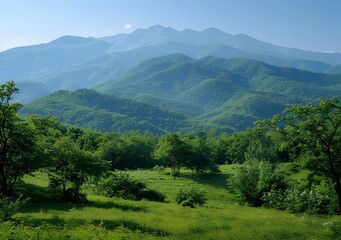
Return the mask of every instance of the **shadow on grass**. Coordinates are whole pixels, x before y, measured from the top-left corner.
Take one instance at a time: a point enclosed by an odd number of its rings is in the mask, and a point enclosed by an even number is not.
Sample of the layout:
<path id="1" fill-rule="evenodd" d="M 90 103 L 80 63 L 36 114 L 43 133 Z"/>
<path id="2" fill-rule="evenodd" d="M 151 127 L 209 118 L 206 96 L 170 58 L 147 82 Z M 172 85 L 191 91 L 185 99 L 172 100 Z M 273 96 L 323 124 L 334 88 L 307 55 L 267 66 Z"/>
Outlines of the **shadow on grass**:
<path id="1" fill-rule="evenodd" d="M 109 230 L 112 230 L 120 226 L 124 226 L 123 227 L 133 231 L 141 231 L 142 233 L 146 233 L 155 235 L 161 237 L 168 236 L 172 234 L 168 232 L 163 230 L 157 229 L 152 228 L 144 224 L 142 225 L 133 221 L 129 220 L 94 220 L 93 222 L 92 220 L 92 224 L 96 226 L 101 226 Z"/>
<path id="2" fill-rule="evenodd" d="M 224 189 L 228 189 L 228 186 L 227 181 L 231 175 L 229 174 L 181 174 L 177 177 L 182 178 L 184 178 L 189 179 L 198 183 L 212 186 L 213 187 Z"/>
<path id="3" fill-rule="evenodd" d="M 19 193 L 26 197 L 28 197 L 32 200 L 37 201 L 50 201 L 54 199 L 52 198 L 50 190 L 46 187 L 38 186 L 33 184 L 25 183 L 19 183 L 15 190 L 16 193 Z"/>
<path id="4" fill-rule="evenodd" d="M 69 228 L 73 228 L 83 226 L 89 224 L 94 225 L 92 226 L 102 227 L 108 230 L 113 230 L 119 227 L 123 226 L 123 227 L 132 231 L 139 231 L 143 233 L 151 234 L 160 237 L 164 237 L 172 234 L 168 232 L 163 230 L 153 228 L 148 226 L 144 224 L 142 225 L 133 221 L 124 219 L 112 220 L 105 220 L 97 219 L 90 222 L 84 219 L 77 219 L 73 218 L 69 219 L 65 219 L 56 215 L 51 218 L 47 219 L 25 218 L 18 218 L 13 221 L 18 224 L 22 224 L 26 226 L 35 227 L 50 225 L 62 228 L 66 226 Z"/>
<path id="5" fill-rule="evenodd" d="M 123 211 L 146 212 L 147 212 L 146 208 L 145 207 L 126 205 L 128 204 L 120 204 L 112 202 L 90 202 L 86 204 L 80 204 L 66 203 L 47 201 L 39 201 L 39 202 L 31 200 L 21 211 L 23 213 L 46 212 L 53 210 L 58 211 L 64 211 L 77 210 L 89 207 L 107 209 L 118 209 Z"/>
<path id="6" fill-rule="evenodd" d="M 107 209 L 113 208 L 118 209 L 124 211 L 144 212 L 147 212 L 146 207 L 137 206 L 133 206 L 125 204 L 120 204 L 112 202 L 101 202 L 91 201 L 93 202 L 89 202 L 86 206 L 98 208 L 102 208 Z"/>
<path id="7" fill-rule="evenodd" d="M 146 212 L 146 208 L 144 207 L 128 205 L 129 204 L 120 204 L 112 202 L 108 202 L 90 201 L 87 203 L 82 204 L 68 203 L 62 202 L 57 199 L 51 192 L 48 188 L 25 183 L 21 183 L 17 188 L 16 191 L 21 194 L 26 198 L 27 197 L 30 199 L 28 203 L 20 212 L 27 213 L 38 212 L 51 210 L 68 211 L 72 209 L 81 209 L 86 207 L 90 207 L 108 209 L 112 208 L 117 209 L 124 211 Z"/>

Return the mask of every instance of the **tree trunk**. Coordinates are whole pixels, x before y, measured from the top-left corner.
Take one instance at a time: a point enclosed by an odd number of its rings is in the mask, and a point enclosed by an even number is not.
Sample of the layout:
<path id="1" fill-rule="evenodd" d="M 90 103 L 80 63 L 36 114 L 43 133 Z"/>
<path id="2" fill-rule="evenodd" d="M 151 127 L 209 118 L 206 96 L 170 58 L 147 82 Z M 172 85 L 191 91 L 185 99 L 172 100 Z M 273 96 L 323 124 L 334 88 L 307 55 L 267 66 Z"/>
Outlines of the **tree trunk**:
<path id="1" fill-rule="evenodd" d="M 9 191 L 8 192 L 7 179 L 4 173 L 2 171 L 0 174 L 0 195 L 8 195 Z"/>
<path id="2" fill-rule="evenodd" d="M 339 206 L 338 213 L 341 214 L 341 182 L 339 177 L 336 177 L 335 191 L 336 191 L 338 199 L 338 204 Z"/>

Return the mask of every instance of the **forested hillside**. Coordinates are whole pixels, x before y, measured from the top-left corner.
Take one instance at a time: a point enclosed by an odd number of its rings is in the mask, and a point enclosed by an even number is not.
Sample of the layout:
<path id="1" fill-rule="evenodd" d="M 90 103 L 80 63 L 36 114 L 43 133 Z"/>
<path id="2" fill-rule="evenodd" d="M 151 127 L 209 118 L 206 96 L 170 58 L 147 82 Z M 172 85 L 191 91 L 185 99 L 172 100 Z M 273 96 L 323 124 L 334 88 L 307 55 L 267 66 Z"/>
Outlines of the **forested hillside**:
<path id="1" fill-rule="evenodd" d="M 80 89 L 73 92 L 61 90 L 43 98 L 34 101 L 24 106 L 20 111 L 23 116 L 27 116 L 31 114 L 37 114 L 41 116 L 52 116 L 56 117 L 61 121 L 65 123 L 102 131 L 110 131 L 125 132 L 131 130 L 139 130 L 140 132 L 149 131 L 156 134 L 163 134 L 168 131 L 194 130 L 200 128 L 196 126 L 195 121 L 190 119 L 184 115 L 170 111 L 161 109 L 152 105 L 138 102 L 124 98 L 101 94 L 92 90 Z"/>

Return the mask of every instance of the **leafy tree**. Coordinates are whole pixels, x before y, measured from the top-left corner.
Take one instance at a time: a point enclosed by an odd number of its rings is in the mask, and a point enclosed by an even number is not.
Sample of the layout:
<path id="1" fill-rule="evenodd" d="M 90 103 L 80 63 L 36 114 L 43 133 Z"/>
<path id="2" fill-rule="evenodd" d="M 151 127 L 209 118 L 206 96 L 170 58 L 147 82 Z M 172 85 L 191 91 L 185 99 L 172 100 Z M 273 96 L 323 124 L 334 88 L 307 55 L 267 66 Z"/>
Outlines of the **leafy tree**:
<path id="1" fill-rule="evenodd" d="M 156 141 L 154 137 L 148 134 L 142 135 L 137 131 L 132 131 L 123 135 L 122 139 L 123 143 L 119 145 L 118 154 L 114 164 L 115 168 L 120 169 L 129 168 L 127 169 L 146 168 L 151 168 L 154 164 L 153 157 L 153 153 L 156 143 Z"/>
<path id="2" fill-rule="evenodd" d="M 113 133 L 107 133 L 102 136 L 102 140 L 99 145 L 98 152 L 101 158 L 106 160 L 111 163 L 111 170 L 118 169 L 122 170 L 128 168 L 128 169 L 147 168 L 151 168 L 154 164 L 153 152 L 156 144 L 156 138 L 147 132 L 143 135 L 136 131 L 132 131 L 125 134 L 121 135 Z"/>
<path id="3" fill-rule="evenodd" d="M 200 133 L 194 136 L 192 135 L 186 136 L 188 137 L 184 139 L 190 146 L 191 147 L 190 152 L 186 160 L 183 164 L 186 167 L 198 174 L 201 173 L 205 172 L 209 170 L 212 172 L 216 172 L 219 171 L 214 162 L 213 161 L 212 154 L 212 150 L 207 143 L 207 137 L 204 133 Z"/>
<path id="4" fill-rule="evenodd" d="M 155 149 L 154 154 L 155 158 L 165 164 L 171 166 L 172 172 L 174 174 L 180 174 L 180 168 L 186 161 L 188 157 L 192 154 L 191 150 L 191 146 L 181 139 L 179 135 L 175 133 L 168 133 L 159 139 L 159 141 Z"/>
<path id="5" fill-rule="evenodd" d="M 91 151 L 96 151 L 98 148 L 101 141 L 102 134 L 103 135 L 104 135 L 103 133 L 93 130 L 88 129 L 84 129 L 83 132 L 83 134 L 78 138 L 76 142 L 80 147 L 82 150 Z"/>
<path id="6" fill-rule="evenodd" d="M 28 123 L 18 116 L 17 111 L 21 105 L 17 103 L 11 103 L 12 97 L 13 94 L 19 91 L 15 86 L 15 82 L 11 81 L 0 85 L 0 194 L 7 195 L 12 194 L 14 184 L 25 174 L 32 172 L 37 167 L 35 155 L 35 140 L 32 128 L 28 124 Z"/>
<path id="7" fill-rule="evenodd" d="M 229 160 L 229 162 L 234 163 L 243 163 L 245 160 L 245 151 L 246 153 L 249 146 L 249 145 L 252 140 L 252 134 L 253 134 L 251 129 L 247 129 L 246 131 L 240 132 L 235 133 L 228 138 L 228 147 L 226 150 L 226 154 Z"/>
<path id="8" fill-rule="evenodd" d="M 206 142 L 206 143 L 211 150 L 211 153 L 214 163 L 219 164 L 224 164 L 228 162 L 229 161 L 226 151 L 228 148 L 228 138 L 229 136 L 225 133 L 222 134 L 218 136 L 209 136 Z"/>
<path id="9" fill-rule="evenodd" d="M 254 159 L 249 159 L 241 165 L 233 176 L 228 183 L 238 190 L 241 196 L 242 200 L 248 203 L 253 206 L 260 206 L 264 203 L 262 199 L 263 195 L 271 190 L 284 190 L 288 187 L 285 176 L 283 172 L 277 171 L 275 169 L 269 162 L 261 161 Z"/>
<path id="10" fill-rule="evenodd" d="M 49 170 L 49 175 L 50 181 L 49 186 L 53 189 L 58 191 L 64 201 L 80 202 L 85 201 L 84 195 L 80 194 L 80 189 L 83 183 L 91 177 L 98 177 L 107 170 L 107 164 L 93 154 L 82 150 L 68 137 L 62 137 L 54 143 L 52 150 L 52 159 L 51 166 Z"/>
<path id="11" fill-rule="evenodd" d="M 226 153 L 231 162 L 235 162 L 242 163 L 248 159 L 245 158 L 249 157 L 264 161 L 273 162 L 287 161 L 288 160 L 284 150 L 279 148 L 278 143 L 275 138 L 276 136 L 267 132 L 265 128 L 253 128 L 240 132 L 236 133 L 229 137 L 227 141 L 228 142 L 228 146 L 226 150 Z"/>
<path id="12" fill-rule="evenodd" d="M 26 204 L 29 199 L 22 199 L 22 196 L 21 196 L 14 201 L 13 199 L 6 197 L 1 197 L 0 195 L 0 220 L 2 221 L 6 221 L 10 220 L 13 215 L 18 212 L 18 210 Z"/>
<path id="13" fill-rule="evenodd" d="M 285 148 L 294 148 L 299 156 L 306 161 L 306 165 L 312 172 L 311 177 L 324 177 L 333 187 L 338 198 L 339 212 L 341 212 L 341 107 L 340 100 L 335 97 L 331 99 L 320 99 L 318 105 L 309 104 L 305 106 L 296 105 L 285 110 L 284 115 L 276 115 L 270 120 L 262 122 L 272 127 L 281 133 L 286 141 Z"/>

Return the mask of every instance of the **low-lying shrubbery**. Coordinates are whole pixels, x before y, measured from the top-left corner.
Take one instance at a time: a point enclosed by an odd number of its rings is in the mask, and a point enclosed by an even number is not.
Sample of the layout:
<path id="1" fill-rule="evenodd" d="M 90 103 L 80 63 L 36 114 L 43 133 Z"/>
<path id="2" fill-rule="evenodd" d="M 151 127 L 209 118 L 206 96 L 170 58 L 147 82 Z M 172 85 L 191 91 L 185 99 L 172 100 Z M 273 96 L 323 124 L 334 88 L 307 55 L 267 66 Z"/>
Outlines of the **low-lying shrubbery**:
<path id="1" fill-rule="evenodd" d="M 182 206 L 187 206 L 193 208 L 196 206 L 194 205 L 201 205 L 205 204 L 206 200 L 205 192 L 198 188 L 194 187 L 189 187 L 191 188 L 180 189 L 175 198 L 176 202 Z"/>
<path id="2" fill-rule="evenodd" d="M 140 200 L 144 199 L 152 201 L 165 202 L 165 195 L 155 190 L 148 189 L 146 184 L 142 182 L 132 179 L 128 173 L 120 172 L 114 172 L 107 177 L 100 180 L 96 187 L 98 192 L 99 193 L 109 197 L 120 197 L 126 199 L 136 200 Z"/>
<path id="3" fill-rule="evenodd" d="M 289 189 L 285 191 L 272 190 L 264 194 L 263 198 L 265 207 L 275 208 L 281 210 L 288 210 L 292 213 L 301 213 L 306 212 L 310 214 L 327 214 L 333 211 L 331 207 L 331 199 L 328 195 L 321 192 L 315 189 Z"/>
<path id="4" fill-rule="evenodd" d="M 0 195 L 0 221 L 6 221 L 10 220 L 13 215 L 18 212 L 18 210 L 26 204 L 29 199 L 23 199 L 20 195 L 20 197 L 16 199 L 7 197 L 1 197 Z"/>

